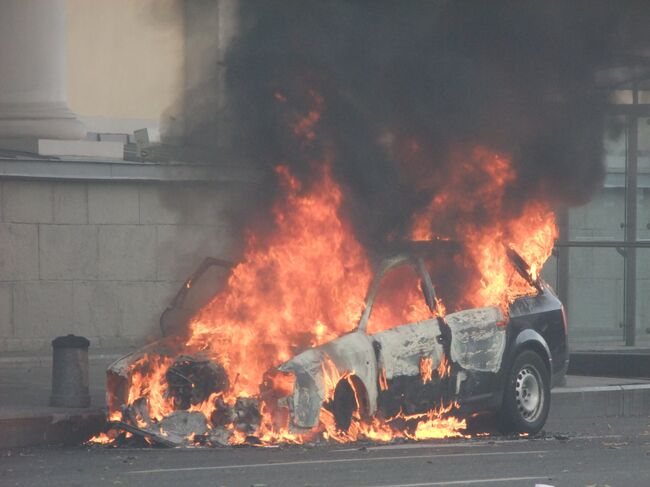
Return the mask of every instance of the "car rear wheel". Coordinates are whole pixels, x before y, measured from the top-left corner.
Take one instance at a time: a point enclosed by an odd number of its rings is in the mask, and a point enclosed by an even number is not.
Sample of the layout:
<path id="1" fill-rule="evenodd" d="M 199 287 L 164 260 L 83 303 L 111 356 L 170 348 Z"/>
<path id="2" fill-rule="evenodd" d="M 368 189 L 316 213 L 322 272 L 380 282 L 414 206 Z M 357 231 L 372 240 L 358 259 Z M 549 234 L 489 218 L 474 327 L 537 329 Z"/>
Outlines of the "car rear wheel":
<path id="1" fill-rule="evenodd" d="M 363 383 L 358 376 L 352 374 L 340 380 L 335 388 L 334 397 L 331 406 L 331 410 L 333 414 L 337 428 L 341 431 L 347 432 L 351 425 L 354 417 L 368 422 L 369 415 L 368 395 Z"/>
<path id="2" fill-rule="evenodd" d="M 356 410 L 356 403 L 354 391 L 347 378 L 339 381 L 335 389 L 333 404 L 333 413 L 336 425 L 339 430 L 347 432 L 351 424 L 354 411 Z"/>
<path id="3" fill-rule="evenodd" d="M 540 355 L 533 351 L 527 350 L 520 353 L 515 359 L 509 374 L 504 393 L 502 408 L 499 414 L 499 425 L 502 432 L 510 433 L 512 432 L 532 434 L 539 432 L 546 422 L 550 407 L 550 375 L 547 367 Z"/>

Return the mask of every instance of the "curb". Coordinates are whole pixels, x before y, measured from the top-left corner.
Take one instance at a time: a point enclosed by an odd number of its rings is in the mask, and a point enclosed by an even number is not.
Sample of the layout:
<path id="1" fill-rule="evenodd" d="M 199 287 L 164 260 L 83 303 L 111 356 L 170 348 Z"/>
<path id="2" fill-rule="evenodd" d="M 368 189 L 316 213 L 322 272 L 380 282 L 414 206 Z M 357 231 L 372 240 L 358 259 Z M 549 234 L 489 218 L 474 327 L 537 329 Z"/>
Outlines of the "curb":
<path id="1" fill-rule="evenodd" d="M 630 385 L 601 386 L 568 388 L 557 388 L 552 391 L 551 410 L 551 415 L 556 418 L 568 419 L 579 418 L 618 417 L 637 417 L 650 416 L 650 384 L 634 384 Z"/>
<path id="2" fill-rule="evenodd" d="M 94 408 L 77 411 L 38 412 L 30 414 L 15 415 L 0 418 L 0 449 L 56 444 L 77 445 L 95 435 L 103 429 L 106 419 L 106 410 Z"/>

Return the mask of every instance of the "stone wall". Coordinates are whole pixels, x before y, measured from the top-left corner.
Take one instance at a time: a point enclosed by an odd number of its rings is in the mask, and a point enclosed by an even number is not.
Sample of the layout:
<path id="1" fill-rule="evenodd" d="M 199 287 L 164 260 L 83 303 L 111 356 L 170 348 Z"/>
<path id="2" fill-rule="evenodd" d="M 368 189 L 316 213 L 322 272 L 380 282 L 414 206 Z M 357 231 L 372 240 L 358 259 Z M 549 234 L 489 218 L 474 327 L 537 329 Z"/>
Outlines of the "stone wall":
<path id="1" fill-rule="evenodd" d="M 136 345 L 159 335 L 158 317 L 183 281 L 206 256 L 229 257 L 236 243 L 229 217 L 231 209 L 242 205 L 248 185 L 241 183 L 220 183 L 104 182 L 80 182 L 3 180 L 0 185 L 0 351 L 22 351 L 48 348 L 53 337 L 69 333 L 81 334 L 89 338 L 95 348 Z"/>

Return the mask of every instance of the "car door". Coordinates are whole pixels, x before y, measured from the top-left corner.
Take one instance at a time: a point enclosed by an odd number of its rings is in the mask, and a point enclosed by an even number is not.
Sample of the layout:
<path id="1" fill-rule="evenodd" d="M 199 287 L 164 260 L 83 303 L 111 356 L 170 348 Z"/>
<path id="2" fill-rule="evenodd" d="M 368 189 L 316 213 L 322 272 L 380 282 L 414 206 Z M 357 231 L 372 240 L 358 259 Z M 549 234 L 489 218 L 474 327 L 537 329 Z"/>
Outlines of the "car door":
<path id="1" fill-rule="evenodd" d="M 500 308 L 496 306 L 470 309 L 452 313 L 446 316 L 445 321 L 451 330 L 451 337 L 450 356 L 451 360 L 462 368 L 469 371 L 488 372 L 495 373 L 499 371 L 506 346 L 506 323 Z"/>
<path id="2" fill-rule="evenodd" d="M 373 303 L 367 326 L 367 332 L 371 335 L 377 356 L 379 376 L 379 408 L 388 416 L 394 415 L 401 409 L 407 414 L 427 410 L 439 401 L 441 395 L 438 390 L 440 379 L 437 373 L 437 369 L 444 356 L 443 347 L 439 340 L 440 332 L 438 319 L 433 314 L 433 289 L 429 278 L 420 261 L 413 260 L 387 271 L 380 282 Z"/>

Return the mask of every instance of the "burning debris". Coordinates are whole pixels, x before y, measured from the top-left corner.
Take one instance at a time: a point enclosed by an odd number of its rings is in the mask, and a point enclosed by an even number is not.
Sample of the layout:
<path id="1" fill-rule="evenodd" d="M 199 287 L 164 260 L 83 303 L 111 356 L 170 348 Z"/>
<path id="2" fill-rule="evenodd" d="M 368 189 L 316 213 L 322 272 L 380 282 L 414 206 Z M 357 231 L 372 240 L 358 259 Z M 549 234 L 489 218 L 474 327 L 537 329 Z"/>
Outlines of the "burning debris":
<path id="1" fill-rule="evenodd" d="M 229 381 L 225 369 L 220 365 L 212 362 L 206 358 L 199 358 L 188 356 L 179 356 L 164 374 L 168 387 L 168 394 L 172 399 L 174 409 L 181 410 L 188 410 L 191 406 L 195 406 L 205 402 L 213 393 L 221 393 L 229 389 Z"/>

